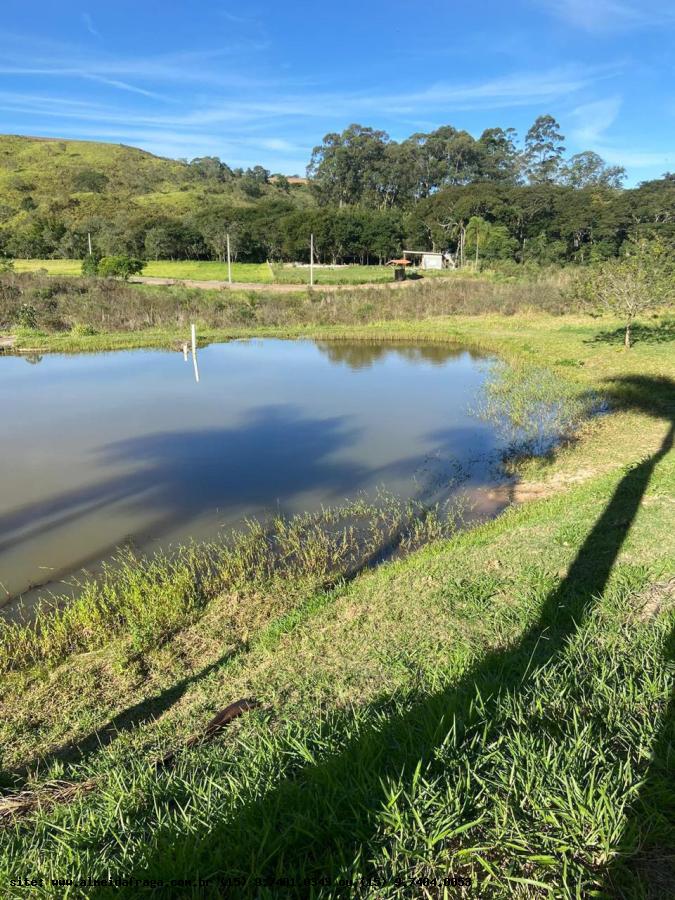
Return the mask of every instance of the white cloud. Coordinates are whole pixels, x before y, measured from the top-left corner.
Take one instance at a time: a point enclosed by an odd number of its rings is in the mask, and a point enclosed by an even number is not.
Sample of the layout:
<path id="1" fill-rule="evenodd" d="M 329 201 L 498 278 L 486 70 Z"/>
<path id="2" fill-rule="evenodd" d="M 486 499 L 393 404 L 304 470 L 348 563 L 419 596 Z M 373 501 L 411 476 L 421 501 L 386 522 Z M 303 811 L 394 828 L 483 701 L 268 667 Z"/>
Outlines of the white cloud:
<path id="1" fill-rule="evenodd" d="M 100 37 L 100 33 L 96 28 L 93 21 L 92 16 L 86 12 L 82 14 L 82 19 L 85 26 L 88 32 L 92 35 L 96 37 Z"/>
<path id="2" fill-rule="evenodd" d="M 573 123 L 571 137 L 579 144 L 592 145 L 598 142 L 615 121 L 618 115 L 623 100 L 619 95 L 606 98 L 581 105 L 573 110 L 571 115 Z"/>
<path id="3" fill-rule="evenodd" d="M 592 32 L 613 32 L 643 28 L 675 23 L 675 11 L 671 0 L 532 0 L 536 5 L 544 8 L 573 27 Z"/>

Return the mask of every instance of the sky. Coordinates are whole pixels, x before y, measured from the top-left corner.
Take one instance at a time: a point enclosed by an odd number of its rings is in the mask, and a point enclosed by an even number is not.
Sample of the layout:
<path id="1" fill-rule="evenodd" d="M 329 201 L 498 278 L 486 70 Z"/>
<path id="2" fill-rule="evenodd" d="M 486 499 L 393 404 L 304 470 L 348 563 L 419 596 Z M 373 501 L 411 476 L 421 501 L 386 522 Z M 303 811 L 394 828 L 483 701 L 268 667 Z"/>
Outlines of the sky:
<path id="1" fill-rule="evenodd" d="M 449 123 L 478 137 L 485 127 L 515 127 L 522 137 L 538 114 L 551 113 L 562 125 L 568 155 L 588 149 L 599 153 L 608 163 L 626 166 L 628 186 L 675 169 L 675 0 L 483 0 L 477 4 L 444 0 L 342 0 L 338 2 L 267 2 L 120 0 L 105 4 L 67 0 L 4 0 L 0 28 L 0 132 L 125 143 L 173 158 L 216 155 L 233 167 L 260 164 L 274 172 L 303 174 L 313 148 L 325 134 L 355 122 L 385 130 L 396 140 Z"/>

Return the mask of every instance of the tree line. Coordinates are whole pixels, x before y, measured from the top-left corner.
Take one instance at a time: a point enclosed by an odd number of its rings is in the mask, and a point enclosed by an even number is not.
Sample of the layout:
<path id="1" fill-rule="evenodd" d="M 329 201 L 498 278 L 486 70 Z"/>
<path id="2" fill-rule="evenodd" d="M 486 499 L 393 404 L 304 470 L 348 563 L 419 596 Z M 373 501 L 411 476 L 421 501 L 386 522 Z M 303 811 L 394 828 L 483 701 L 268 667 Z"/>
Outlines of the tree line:
<path id="1" fill-rule="evenodd" d="M 125 255 L 142 259 L 224 259 L 228 232 L 234 256 L 239 261 L 309 261 L 309 232 L 314 233 L 317 260 L 328 263 L 381 263 L 407 249 L 450 250 L 458 265 L 486 262 L 553 264 L 583 263 L 617 257 L 628 239 L 657 236 L 668 246 L 675 242 L 675 176 L 668 174 L 629 190 L 621 187 L 625 172 L 588 152 L 565 158 L 564 138 L 556 121 L 548 115 L 537 118 L 519 148 L 514 129 L 489 128 L 478 138 L 448 126 L 395 143 L 383 132 L 353 124 L 340 134 L 328 134 L 313 153 L 308 168 L 309 186 L 294 187 L 260 167 L 238 172 L 211 156 L 179 164 L 183 201 L 175 207 L 129 193 L 112 193 L 106 173 L 84 170 L 77 175 L 77 191 L 29 203 L 0 228 L 0 254 L 15 257 L 86 257 L 90 234 L 97 256 Z"/>

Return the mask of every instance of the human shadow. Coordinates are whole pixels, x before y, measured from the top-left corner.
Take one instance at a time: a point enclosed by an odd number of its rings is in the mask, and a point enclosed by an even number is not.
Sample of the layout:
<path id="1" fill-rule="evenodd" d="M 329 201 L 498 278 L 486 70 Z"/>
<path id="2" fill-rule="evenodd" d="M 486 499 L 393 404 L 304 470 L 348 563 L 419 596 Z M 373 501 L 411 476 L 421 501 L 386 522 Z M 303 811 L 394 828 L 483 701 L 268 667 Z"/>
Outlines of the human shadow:
<path id="1" fill-rule="evenodd" d="M 452 731 L 456 744 L 474 724 L 481 727 L 480 741 L 487 745 L 496 735 L 495 713 L 500 696 L 519 693 L 534 673 L 560 656 L 604 592 L 615 563 L 633 523 L 656 466 L 673 447 L 673 420 L 658 451 L 627 470 L 583 543 L 563 580 L 544 602 L 538 620 L 510 647 L 489 652 L 460 679 L 433 695 L 417 694 L 404 714 L 396 713 L 393 698 L 387 715 L 380 709 L 381 724 L 365 728 L 338 753 L 296 768 L 274 788 L 243 806 L 230 818 L 211 818 L 208 828 L 180 837 L 169 827 L 156 833 L 153 851 L 137 863 L 135 875 L 147 878 L 193 877 L 201 871 L 218 872 L 243 879 L 242 897 L 256 895 L 255 880 L 292 874 L 301 859 L 303 876 L 334 878 L 348 861 L 359 860 L 363 875 L 370 871 L 366 856 L 361 852 L 376 835 L 378 813 L 386 803 L 386 782 L 396 779 L 409 783 L 420 768 L 426 778 L 443 769 L 442 755 L 438 752 Z M 645 377 L 630 384 L 616 380 L 614 390 L 625 404 L 660 417 L 665 379 L 660 382 Z M 466 822 L 471 821 L 472 802 L 469 796 L 466 801 Z"/>
<path id="2" fill-rule="evenodd" d="M 675 320 L 667 320 L 659 324 L 649 325 L 636 323 L 631 326 L 631 340 L 633 344 L 643 343 L 652 344 L 665 343 L 675 341 Z M 625 327 L 600 331 L 586 343 L 603 343 L 623 345 L 625 337 Z"/>
<path id="3" fill-rule="evenodd" d="M 607 870 L 604 887 L 608 896 L 627 900 L 640 897 L 650 900 L 664 900 L 675 897 L 675 698 L 672 694 L 664 715 L 658 739 L 652 749 L 644 776 L 644 781 L 637 798 L 631 805 L 615 858 Z M 666 663 L 672 671 L 675 664 L 675 627 L 671 632 L 665 648 Z"/>

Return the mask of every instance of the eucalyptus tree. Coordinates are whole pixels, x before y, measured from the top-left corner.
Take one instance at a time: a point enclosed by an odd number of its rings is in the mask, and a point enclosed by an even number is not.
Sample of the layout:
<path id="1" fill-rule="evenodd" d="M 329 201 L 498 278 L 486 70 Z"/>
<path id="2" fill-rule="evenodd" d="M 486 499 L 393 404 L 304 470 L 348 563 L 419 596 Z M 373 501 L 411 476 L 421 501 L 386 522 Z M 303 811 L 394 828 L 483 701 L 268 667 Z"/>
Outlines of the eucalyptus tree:
<path id="1" fill-rule="evenodd" d="M 582 188 L 592 186 L 601 186 L 616 189 L 620 189 L 626 177 L 626 169 L 621 166 L 608 166 L 600 155 L 592 151 L 585 151 L 572 156 L 560 169 L 560 183 L 575 188 Z"/>
<path id="2" fill-rule="evenodd" d="M 542 115 L 537 118 L 526 134 L 524 155 L 525 171 L 531 184 L 542 184 L 555 182 L 560 170 L 565 149 L 563 142 L 565 137 L 560 131 L 560 124 L 550 115 Z"/>

